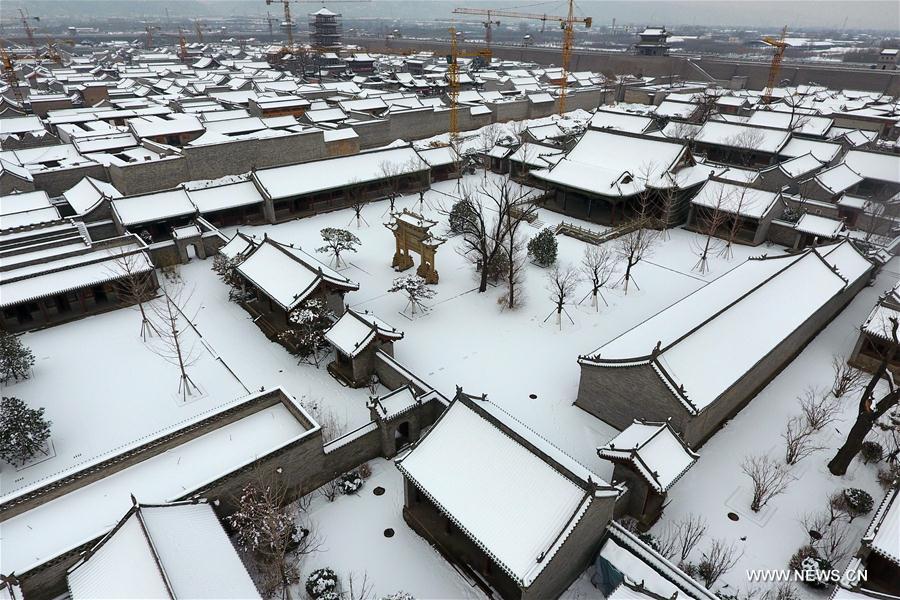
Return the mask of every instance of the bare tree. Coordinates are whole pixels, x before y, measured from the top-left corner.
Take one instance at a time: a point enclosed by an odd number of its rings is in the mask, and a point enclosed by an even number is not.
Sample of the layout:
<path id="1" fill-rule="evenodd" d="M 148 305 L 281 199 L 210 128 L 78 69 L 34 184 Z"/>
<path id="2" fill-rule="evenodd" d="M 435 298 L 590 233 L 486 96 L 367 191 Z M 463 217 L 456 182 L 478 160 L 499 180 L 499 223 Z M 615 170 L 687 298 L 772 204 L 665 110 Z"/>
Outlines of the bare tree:
<path id="1" fill-rule="evenodd" d="M 348 590 L 346 596 L 347 600 L 372 600 L 375 596 L 373 592 L 373 584 L 368 582 L 367 573 L 364 572 L 361 582 L 352 571 L 348 576 Z"/>
<path id="2" fill-rule="evenodd" d="M 590 292 L 583 298 L 582 303 L 589 295 L 592 300 L 592 307 L 599 312 L 599 302 L 601 298 L 606 306 L 609 306 L 601 292 L 603 287 L 607 286 L 614 273 L 615 267 L 615 257 L 613 252 L 607 245 L 587 245 L 584 250 L 581 266 L 581 271 L 585 279 L 591 286 Z"/>
<path id="3" fill-rule="evenodd" d="M 789 582 L 782 582 L 767 589 L 760 600 L 800 600 L 800 596 L 795 585 Z"/>
<path id="4" fill-rule="evenodd" d="M 504 250 L 504 241 L 509 232 L 516 229 L 521 222 L 528 219 L 535 209 L 526 200 L 529 192 L 515 189 L 514 184 L 507 179 L 494 180 L 480 184 L 476 194 L 469 187 L 463 188 L 463 199 L 473 208 L 459 215 L 458 224 L 464 240 L 458 252 L 480 268 L 479 294 L 487 290 L 489 267 Z M 439 213 L 449 216 L 451 210 L 440 208 Z"/>
<path id="5" fill-rule="evenodd" d="M 119 248 L 113 262 L 114 266 L 112 275 L 116 277 L 113 284 L 118 299 L 124 304 L 137 306 L 141 316 L 141 337 L 144 342 L 156 331 L 144 304 L 154 297 L 157 287 L 153 275 L 152 268 L 143 252 L 130 252 L 123 248 Z"/>
<path id="6" fill-rule="evenodd" d="M 764 132 L 756 128 L 745 128 L 742 132 L 727 139 L 726 143 L 730 146 L 738 164 L 746 166 L 750 166 L 753 162 L 756 151 L 761 145 L 764 139 Z"/>
<path id="7" fill-rule="evenodd" d="M 819 551 L 820 555 L 830 563 L 835 566 L 842 563 L 849 556 L 851 544 L 854 542 L 852 532 L 849 521 L 838 520 L 822 532 L 822 537 L 814 543 L 814 547 Z"/>
<path id="8" fill-rule="evenodd" d="M 692 240 L 692 249 L 698 260 L 692 269 L 702 274 L 708 273 L 709 268 L 709 258 L 713 253 L 717 253 L 722 243 L 718 237 L 719 231 L 728 218 L 728 214 L 723 209 L 730 195 L 725 186 L 721 185 L 717 194 L 715 204 L 713 208 L 705 207 L 698 210 L 697 225 L 699 232 L 705 237 L 701 240 Z"/>
<path id="9" fill-rule="evenodd" d="M 820 450 L 826 448 L 816 444 L 813 436 L 815 432 L 809 425 L 805 418 L 801 416 L 794 416 L 787 422 L 785 430 L 782 436 L 786 443 L 785 452 L 785 463 L 789 465 L 795 465 L 801 460 Z"/>
<path id="10" fill-rule="evenodd" d="M 857 418 L 847 435 L 845 442 L 827 466 L 833 475 L 844 475 L 852 460 L 859 452 L 866 437 L 876 422 L 900 401 L 900 387 L 896 386 L 893 378 L 888 371 L 888 367 L 894 360 L 900 347 L 900 340 L 898 340 L 898 317 L 889 317 L 890 336 L 884 336 L 891 340 L 883 353 L 878 367 L 863 391 L 859 402 Z M 876 401 L 875 394 L 877 384 L 883 379 L 888 383 L 888 392 Z"/>
<path id="11" fill-rule="evenodd" d="M 674 522 L 669 523 L 665 530 L 659 538 L 660 552 L 667 558 L 677 563 L 684 562 L 706 533 L 708 527 L 705 519 L 701 516 L 691 513 Z"/>
<path id="12" fill-rule="evenodd" d="M 503 245 L 506 258 L 506 277 L 507 291 L 503 299 L 506 309 L 514 309 L 520 304 L 521 298 L 519 287 L 524 278 L 524 268 L 527 261 L 527 254 L 525 250 L 525 245 L 516 229 L 508 231 Z"/>
<path id="13" fill-rule="evenodd" d="M 849 365 L 846 358 L 835 354 L 832 359 L 832 366 L 834 374 L 834 378 L 832 388 L 832 393 L 835 398 L 841 398 L 846 394 L 855 392 L 864 388 L 865 384 L 865 374 L 864 372 Z"/>
<path id="14" fill-rule="evenodd" d="M 363 224 L 368 227 L 368 223 L 362 215 L 362 210 L 369 202 L 362 186 L 357 180 L 352 180 L 345 189 L 348 197 L 349 206 L 354 210 L 354 216 L 348 225 L 355 220 L 357 229 L 361 229 Z"/>
<path id="15" fill-rule="evenodd" d="M 278 482 L 269 479 L 265 481 L 249 483 L 243 488 L 237 503 L 238 508 L 227 520 L 235 530 L 238 547 L 252 555 L 263 580 L 263 592 L 266 597 L 280 596 L 284 599 L 290 598 L 290 587 L 300 581 L 300 563 L 303 557 L 319 551 L 323 541 L 313 530 L 313 525 L 308 516 L 309 501 L 307 497 L 298 500 L 296 514 L 286 507 L 286 488 Z"/>
<path id="16" fill-rule="evenodd" d="M 739 186 L 739 190 L 734 193 L 732 199 L 737 201 L 731 202 L 730 211 L 731 215 L 725 214 L 725 220 L 730 219 L 730 223 L 726 231 L 726 235 L 725 242 L 719 251 L 718 255 L 726 260 L 731 260 L 733 257 L 733 246 L 740 230 L 742 222 L 741 212 L 750 189 L 748 186 Z"/>
<path id="17" fill-rule="evenodd" d="M 150 305 L 153 329 L 158 335 L 150 347 L 153 352 L 171 364 L 177 366 L 180 374 L 178 392 L 185 402 L 199 390 L 188 373 L 188 369 L 198 361 L 200 354 L 196 344 L 196 339 L 190 340 L 184 336 L 184 332 L 193 327 L 181 309 L 190 301 L 191 294 L 185 295 L 183 287 L 164 287 L 162 299 Z"/>
<path id="18" fill-rule="evenodd" d="M 794 479 L 789 470 L 789 466 L 778 461 L 768 455 L 755 455 L 745 457 L 741 466 L 742 470 L 751 480 L 753 493 L 750 509 L 758 513 L 770 500 L 784 492 L 788 486 Z"/>
<path id="19" fill-rule="evenodd" d="M 562 329 L 562 315 L 565 310 L 565 305 L 570 302 L 579 282 L 579 276 L 577 271 L 570 266 L 562 268 L 557 263 L 547 274 L 547 289 L 550 293 L 550 299 L 555 303 L 555 309 L 547 318 L 549 319 L 555 312 L 557 325 Z"/>
<path id="20" fill-rule="evenodd" d="M 801 413 L 805 421 L 807 427 L 814 432 L 818 432 L 836 420 L 840 414 L 841 408 L 836 399 L 827 393 L 823 393 L 821 390 L 811 386 L 806 389 L 803 396 L 799 398 Z"/>
<path id="21" fill-rule="evenodd" d="M 732 569 L 743 556 L 743 552 L 739 552 L 734 542 L 728 544 L 725 540 L 718 538 L 712 540 L 709 550 L 703 554 L 703 557 L 698 564 L 698 574 L 707 588 L 709 588 L 723 575 Z"/>
<path id="22" fill-rule="evenodd" d="M 659 240 L 658 232 L 648 228 L 651 224 L 651 210 L 648 193 L 643 193 L 639 199 L 639 214 L 631 225 L 635 228 L 618 238 L 616 242 L 616 251 L 621 260 L 625 261 L 626 267 L 621 280 L 624 284 L 624 291 L 627 296 L 629 284 L 633 280 L 632 269 L 643 259 L 650 256 Z M 635 281 L 635 287 L 639 288 Z"/>

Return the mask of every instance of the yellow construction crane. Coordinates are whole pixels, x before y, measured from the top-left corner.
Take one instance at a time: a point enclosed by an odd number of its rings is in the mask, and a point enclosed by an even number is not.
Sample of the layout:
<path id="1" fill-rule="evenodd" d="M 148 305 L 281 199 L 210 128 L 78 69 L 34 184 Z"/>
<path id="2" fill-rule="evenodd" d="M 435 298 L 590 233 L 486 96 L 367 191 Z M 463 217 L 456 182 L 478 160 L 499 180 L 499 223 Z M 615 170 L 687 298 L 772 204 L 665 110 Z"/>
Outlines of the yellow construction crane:
<path id="1" fill-rule="evenodd" d="M 775 49 L 772 59 L 768 77 L 767 85 L 763 95 L 763 101 L 766 105 L 770 104 L 773 98 L 772 96 L 774 88 L 777 83 L 777 79 L 783 57 L 785 53 L 786 49 L 789 45 L 785 40 L 787 29 L 786 25 L 781 32 L 780 38 L 776 38 L 769 36 L 765 36 L 762 41 Z"/>
<path id="2" fill-rule="evenodd" d="M 562 77 L 560 85 L 559 108 L 560 115 L 565 112 L 568 81 L 568 67 L 574 39 L 574 25 L 581 22 L 586 28 L 590 28 L 592 24 L 592 17 L 575 17 L 574 12 L 574 0 L 568 0 L 568 11 L 565 17 L 534 13 L 526 13 L 504 10 L 469 8 L 457 8 L 452 11 L 456 14 L 485 15 L 489 20 L 493 17 L 506 17 L 524 19 L 538 20 L 545 24 L 549 21 L 558 23 L 563 32 L 562 57 Z"/>
<path id="3" fill-rule="evenodd" d="M 184 32 L 180 26 L 178 30 L 179 34 L 179 56 L 185 63 L 188 59 L 188 54 L 186 46 L 186 42 Z"/>
<path id="4" fill-rule="evenodd" d="M 203 35 L 203 24 L 199 20 L 195 20 L 194 25 L 195 31 L 197 35 L 197 39 L 200 44 L 204 44 Z"/>
<path id="5" fill-rule="evenodd" d="M 455 26 L 448 29 L 450 36 L 450 54 L 448 57 L 448 79 L 450 106 L 450 113 L 449 130 L 451 141 L 455 143 L 458 139 L 459 134 L 458 119 L 459 72 L 458 58 L 463 57 L 480 57 L 489 63 L 491 58 L 490 50 L 482 50 L 475 52 L 461 52 L 458 47 L 458 38 Z"/>
<path id="6" fill-rule="evenodd" d="M 49 38 L 47 43 L 48 51 L 47 55 L 50 60 L 58 65 L 62 65 L 62 57 L 59 51 L 59 44 L 65 44 L 69 46 L 75 46 L 75 41 L 71 39 L 56 40 L 53 38 Z"/>
<path id="7" fill-rule="evenodd" d="M 14 97 L 18 104 L 24 109 L 23 99 L 18 84 L 18 78 L 15 72 L 15 67 L 12 56 L 4 48 L 0 47 L 0 59 L 2 59 L 3 77 L 6 82 L 10 87 Z"/>

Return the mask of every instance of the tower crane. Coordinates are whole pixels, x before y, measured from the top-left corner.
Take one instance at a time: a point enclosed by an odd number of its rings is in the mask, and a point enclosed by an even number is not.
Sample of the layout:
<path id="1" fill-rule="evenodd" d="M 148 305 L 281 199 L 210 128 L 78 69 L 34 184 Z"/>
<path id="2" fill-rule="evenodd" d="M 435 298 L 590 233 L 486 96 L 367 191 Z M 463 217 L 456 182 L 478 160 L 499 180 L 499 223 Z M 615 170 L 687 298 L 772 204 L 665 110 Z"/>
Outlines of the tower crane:
<path id="1" fill-rule="evenodd" d="M 184 31 L 180 26 L 178 30 L 179 34 L 179 55 L 182 61 L 186 62 L 188 58 L 188 54 L 186 46 L 186 42 L 185 38 Z"/>
<path id="2" fill-rule="evenodd" d="M 24 108 L 23 99 L 18 84 L 18 78 L 15 72 L 15 66 L 12 57 L 5 48 L 0 47 L 0 60 L 2 60 L 3 74 L 3 78 L 10 87 L 14 97 L 18 104 Z"/>
<path id="3" fill-rule="evenodd" d="M 147 25 L 145 29 L 147 35 L 146 40 L 146 48 L 148 49 L 152 48 L 153 36 L 153 32 L 159 30 L 159 26 Z"/>
<path id="4" fill-rule="evenodd" d="M 766 105 L 770 104 L 773 98 L 772 94 L 777 81 L 777 77 L 780 70 L 781 63 L 786 50 L 789 45 L 785 40 L 787 29 L 786 25 L 782 30 L 780 38 L 775 38 L 771 36 L 765 36 L 762 41 L 775 49 L 770 66 L 767 84 L 763 96 L 763 101 Z"/>
<path id="5" fill-rule="evenodd" d="M 204 44 L 203 35 L 203 24 L 199 20 L 195 20 L 194 25 L 195 31 L 197 35 L 197 39 L 200 44 Z"/>
<path id="6" fill-rule="evenodd" d="M 458 38 L 455 26 L 448 29 L 450 36 L 450 54 L 448 57 L 448 79 L 450 106 L 449 133 L 452 142 L 456 142 L 459 136 L 458 117 L 459 73 L 458 57 L 481 57 L 489 63 L 491 56 L 490 50 L 482 50 L 475 52 L 461 52 L 458 47 Z"/>
<path id="7" fill-rule="evenodd" d="M 34 36 L 34 28 L 30 25 L 29 20 L 40 21 L 40 17 L 31 17 L 26 10 L 19 8 L 18 10 L 27 38 L 35 56 L 38 54 Z"/>
<path id="8" fill-rule="evenodd" d="M 538 20 L 545 24 L 549 21 L 558 23 L 563 33 L 562 56 L 562 79 L 560 85 L 559 108 L 560 115 L 565 112 L 568 81 L 568 67 L 574 39 L 574 25 L 581 22 L 586 28 L 590 28 L 592 23 L 592 17 L 576 17 L 574 13 L 574 0 L 568 0 L 568 11 L 565 17 L 534 13 L 527 13 L 505 10 L 470 8 L 457 8 L 452 11 L 456 14 L 485 15 L 489 20 L 493 17 L 505 17 Z"/>

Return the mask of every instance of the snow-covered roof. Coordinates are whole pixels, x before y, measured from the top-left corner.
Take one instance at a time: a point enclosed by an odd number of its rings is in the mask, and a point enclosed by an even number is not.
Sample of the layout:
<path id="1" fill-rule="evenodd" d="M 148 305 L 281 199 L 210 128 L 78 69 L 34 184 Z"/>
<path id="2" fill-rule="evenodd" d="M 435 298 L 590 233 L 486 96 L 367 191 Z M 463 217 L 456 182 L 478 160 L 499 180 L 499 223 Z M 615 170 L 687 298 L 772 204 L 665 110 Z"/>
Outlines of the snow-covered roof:
<path id="1" fill-rule="evenodd" d="M 840 144 L 816 140 L 792 137 L 791 140 L 777 153 L 781 156 L 792 158 L 807 154 L 811 154 L 817 159 L 824 163 L 828 163 L 835 159 L 842 150 L 842 148 Z"/>
<path id="2" fill-rule="evenodd" d="M 792 179 L 796 179 L 803 175 L 810 173 L 822 167 L 823 163 L 810 153 L 798 157 L 792 158 L 779 164 L 774 168 L 779 168 Z"/>
<path id="3" fill-rule="evenodd" d="M 265 194 L 273 199 L 287 198 L 340 188 L 350 185 L 359 185 L 387 178 L 384 168 L 389 165 L 393 170 L 403 174 L 410 174 L 428 170 L 429 167 L 410 146 L 362 153 L 324 160 L 258 170 L 254 172 L 254 177 Z"/>
<path id="4" fill-rule="evenodd" d="M 800 232 L 810 234 L 822 238 L 836 238 L 844 226 L 842 221 L 816 215 L 807 212 L 802 215 L 795 225 L 795 229 Z"/>
<path id="5" fill-rule="evenodd" d="M 644 176 L 648 175 L 651 181 L 659 177 L 661 173 L 672 169 L 687 151 L 682 144 L 655 138 L 629 136 L 606 131 L 588 129 L 567 155 L 554 166 L 546 170 L 536 170 L 531 173 L 539 179 L 597 195 L 609 197 L 629 197 L 641 193 L 645 188 Z"/>
<path id="6" fill-rule="evenodd" d="M 122 254 L 134 254 L 133 264 L 128 264 L 133 273 L 153 271 L 153 266 L 148 256 L 137 242 L 122 246 L 96 249 L 79 254 L 15 269 L 10 269 L 0 273 L 0 308 L 11 306 L 41 298 L 118 279 L 123 276 L 122 265 L 117 261 Z"/>
<path id="7" fill-rule="evenodd" d="M 178 217 L 196 214 L 197 210 L 183 187 L 172 190 L 125 197 L 112 200 L 111 204 L 114 212 L 123 226 L 127 227 L 144 223 L 156 222 Z"/>
<path id="8" fill-rule="evenodd" d="M 187 190 L 187 196 L 202 214 L 239 207 L 264 203 L 263 198 L 252 180 L 216 186 L 211 186 L 199 189 Z"/>
<path id="9" fill-rule="evenodd" d="M 385 395 L 375 399 L 369 404 L 370 408 L 374 408 L 383 420 L 388 420 L 393 419 L 405 413 L 420 403 L 419 399 L 410 385 L 406 385 Z"/>
<path id="10" fill-rule="evenodd" d="M 590 354 L 579 358 L 581 364 L 613 368 L 625 365 L 649 365 L 691 414 L 696 414 L 714 402 L 780 343 L 834 297 L 869 271 L 871 265 L 848 241 L 830 246 L 824 246 L 797 254 L 755 258 L 746 261 L 711 283 L 696 291 L 605 344 Z M 765 326 L 759 326 L 758 314 L 767 314 Z"/>
<path id="11" fill-rule="evenodd" d="M 325 339 L 343 354 L 352 358 L 356 356 L 366 348 L 371 341 L 380 336 L 392 340 L 397 340 L 403 338 L 403 332 L 398 330 L 367 311 L 358 312 L 348 308 L 344 314 L 339 318 L 325 334 Z"/>
<path id="12" fill-rule="evenodd" d="M 866 333 L 887 341 L 891 341 L 892 318 L 900 318 L 900 282 L 893 289 L 882 297 L 873 309 L 863 324 L 862 328 Z"/>
<path id="13" fill-rule="evenodd" d="M 850 150 L 844 158 L 844 163 L 861 176 L 866 179 L 888 182 L 895 184 L 900 184 L 900 155 L 883 153 L 869 152 L 861 150 Z"/>
<path id="14" fill-rule="evenodd" d="M 37 191 L 15 193 L 3 196 L 0 196 L 0 216 L 5 217 L 12 214 L 48 208 L 53 206 L 46 191 L 39 190 Z M 5 229 L 12 227 L 2 223 L 0 227 Z"/>
<path id="15" fill-rule="evenodd" d="M 815 180 L 825 189 L 835 194 L 842 192 L 862 182 L 864 178 L 845 163 L 841 163 L 829 169 L 824 170 L 820 172 L 815 176 Z"/>
<path id="16" fill-rule="evenodd" d="M 526 142 L 518 147 L 509 157 L 510 160 L 515 162 L 524 163 L 531 167 L 544 168 L 557 163 L 564 157 L 565 151 L 561 148 L 534 143 Z"/>
<path id="17" fill-rule="evenodd" d="M 665 100 L 656 107 L 655 114 L 660 117 L 685 119 L 689 118 L 698 110 L 699 106 L 693 103 L 677 102 L 669 100 Z"/>
<path id="18" fill-rule="evenodd" d="M 767 110 L 755 110 L 750 116 L 747 122 L 748 125 L 758 127 L 766 127 L 792 131 L 795 133 L 820 137 L 824 137 L 832 126 L 833 122 L 832 118 L 803 114 L 793 114 L 786 112 Z"/>
<path id="19" fill-rule="evenodd" d="M 135 135 L 140 138 L 199 132 L 203 131 L 204 127 L 197 117 L 188 114 L 174 113 L 173 118 L 164 118 L 152 116 L 132 118 L 127 121 Z M 178 115 L 176 119 L 174 115 Z"/>
<path id="20" fill-rule="evenodd" d="M 68 573 L 68 585 L 73 600 L 100 598 L 260 598 L 259 594 L 212 508 L 206 502 L 185 502 L 166 505 L 137 505 L 113 531 L 105 537 Z"/>
<path id="21" fill-rule="evenodd" d="M 727 147 L 745 149 L 749 151 L 775 154 L 782 150 L 791 137 L 790 132 L 781 130 L 767 129 L 720 121 L 709 120 L 703 125 L 695 137 L 695 141 Z"/>
<path id="22" fill-rule="evenodd" d="M 630 581 L 639 584 L 655 598 L 679 598 L 683 596 L 699 600 L 718 600 L 717 596 L 702 586 L 654 549 L 614 521 L 607 526 L 607 536 L 598 556 L 610 563 Z"/>
<path id="23" fill-rule="evenodd" d="M 734 214 L 738 214 L 745 217 L 756 219 L 764 218 L 774 207 L 779 197 L 778 193 L 756 189 L 734 183 L 726 182 L 712 179 L 707 181 L 691 201 L 693 204 Z"/>
<path id="24" fill-rule="evenodd" d="M 598 110 L 591 118 L 588 126 L 594 129 L 611 129 L 633 133 L 644 133 L 653 126 L 654 120 L 650 117 L 626 113 L 619 111 L 610 111 Z"/>
<path id="25" fill-rule="evenodd" d="M 359 286 L 301 249 L 276 242 L 270 238 L 265 238 L 247 257 L 237 268 L 238 272 L 285 310 L 289 312 L 300 304 L 324 282 L 345 290 L 356 290 Z"/>
<path id="26" fill-rule="evenodd" d="M 895 564 L 900 565 L 900 519 L 900 487 L 894 485 L 888 492 L 875 514 L 867 530 L 862 539 L 863 543 L 868 544 L 872 550 Z"/>
<path id="27" fill-rule="evenodd" d="M 550 561 L 595 497 L 588 482 L 577 482 L 561 472 L 544 456 L 538 455 L 499 427 L 490 416 L 467 405 L 470 401 L 457 398 L 428 433 L 407 454 L 396 461 L 398 468 L 447 516 L 521 586 L 528 587 Z"/>
<path id="28" fill-rule="evenodd" d="M 218 252 L 227 258 L 232 259 L 242 254 L 246 254 L 256 246 L 251 238 L 237 231 L 228 242 L 219 248 Z"/>
<path id="29" fill-rule="evenodd" d="M 98 180 L 92 177 L 86 176 L 79 181 L 76 185 L 63 193 L 63 196 L 77 215 L 83 215 L 89 212 L 93 209 L 105 198 L 110 200 L 123 197 L 122 195 L 112 184 Z"/>
<path id="30" fill-rule="evenodd" d="M 606 444 L 598 449 L 598 455 L 604 459 L 629 462 L 647 481 L 658 493 L 667 492 L 681 476 L 695 463 L 699 456 L 689 449 L 667 422 L 646 422 L 636 420 Z"/>
<path id="31" fill-rule="evenodd" d="M 418 151 L 420 157 L 432 168 L 442 166 L 453 164 L 456 162 L 455 152 L 451 146 L 445 146 Z"/>

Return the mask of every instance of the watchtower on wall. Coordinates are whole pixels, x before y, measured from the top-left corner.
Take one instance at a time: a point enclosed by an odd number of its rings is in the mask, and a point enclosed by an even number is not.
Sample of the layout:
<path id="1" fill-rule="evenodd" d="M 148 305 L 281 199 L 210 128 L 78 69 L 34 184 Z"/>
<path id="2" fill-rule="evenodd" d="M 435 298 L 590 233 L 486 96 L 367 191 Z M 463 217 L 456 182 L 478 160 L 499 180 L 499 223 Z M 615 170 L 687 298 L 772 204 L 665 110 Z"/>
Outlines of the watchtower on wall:
<path id="1" fill-rule="evenodd" d="M 342 35 L 341 15 L 323 7 L 319 10 L 309 14 L 310 42 L 313 49 L 318 55 L 330 52 L 336 53 L 340 50 L 342 45 L 341 41 Z"/>

